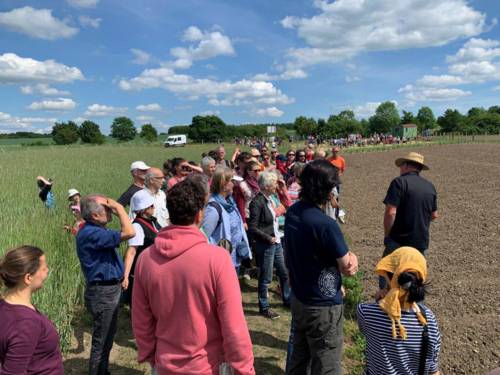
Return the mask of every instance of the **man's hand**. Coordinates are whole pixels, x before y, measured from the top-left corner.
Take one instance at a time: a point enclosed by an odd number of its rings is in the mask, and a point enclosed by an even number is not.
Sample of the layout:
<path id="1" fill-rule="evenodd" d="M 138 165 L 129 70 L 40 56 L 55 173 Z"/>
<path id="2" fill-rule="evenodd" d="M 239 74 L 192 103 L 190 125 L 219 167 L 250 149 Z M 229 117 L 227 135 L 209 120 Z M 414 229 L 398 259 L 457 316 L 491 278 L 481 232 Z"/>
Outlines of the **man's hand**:
<path id="1" fill-rule="evenodd" d="M 121 208 L 123 209 L 123 207 L 121 204 L 114 200 L 110 198 L 106 198 L 106 202 L 101 204 L 103 204 L 103 205 L 111 210 L 113 214 L 117 215 L 118 210 Z"/>
<path id="2" fill-rule="evenodd" d="M 121 284 L 122 285 L 122 289 L 125 290 L 127 290 L 129 285 L 129 282 L 128 277 L 125 277 Z"/>
<path id="3" fill-rule="evenodd" d="M 276 237 L 273 236 L 271 239 L 271 244 L 275 244 L 276 242 Z"/>
<path id="4" fill-rule="evenodd" d="M 350 252 L 338 260 L 340 268 L 340 272 L 346 276 L 351 276 L 355 275 L 358 270 L 358 261 L 357 257 L 354 253 Z"/>

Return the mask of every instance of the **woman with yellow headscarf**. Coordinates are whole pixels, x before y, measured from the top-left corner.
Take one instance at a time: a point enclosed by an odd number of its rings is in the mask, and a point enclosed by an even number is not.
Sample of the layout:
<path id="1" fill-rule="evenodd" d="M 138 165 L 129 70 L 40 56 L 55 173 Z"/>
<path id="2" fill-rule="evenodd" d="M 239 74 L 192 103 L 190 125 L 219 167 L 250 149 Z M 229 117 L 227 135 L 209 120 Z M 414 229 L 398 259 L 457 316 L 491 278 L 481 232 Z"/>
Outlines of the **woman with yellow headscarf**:
<path id="1" fill-rule="evenodd" d="M 366 339 L 366 365 L 365 374 L 402 375 L 439 375 L 438 364 L 438 358 L 441 342 L 440 332 L 433 312 L 421 303 L 425 296 L 425 283 L 427 279 L 427 269 L 425 257 L 416 249 L 411 247 L 402 247 L 380 260 L 375 269 L 376 274 L 385 278 L 388 286 L 385 296 L 379 301 L 374 303 L 363 303 L 359 305 L 357 310 L 359 327 Z"/>

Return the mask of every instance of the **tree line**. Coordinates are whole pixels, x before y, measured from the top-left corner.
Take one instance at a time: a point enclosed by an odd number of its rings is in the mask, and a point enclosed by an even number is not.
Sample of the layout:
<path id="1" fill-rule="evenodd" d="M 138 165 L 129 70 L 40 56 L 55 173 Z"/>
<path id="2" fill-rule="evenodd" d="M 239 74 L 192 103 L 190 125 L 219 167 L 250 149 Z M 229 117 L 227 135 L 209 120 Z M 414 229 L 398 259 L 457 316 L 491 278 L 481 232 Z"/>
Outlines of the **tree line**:
<path id="1" fill-rule="evenodd" d="M 500 106 L 492 106 L 487 109 L 480 107 L 474 107 L 468 110 L 467 114 L 461 114 L 457 109 L 448 109 L 436 119 L 431 107 L 424 106 L 419 109 L 416 114 L 404 110 L 400 113 L 393 102 L 387 101 L 380 104 L 377 108 L 374 115 L 366 119 L 358 120 L 352 110 L 346 110 L 330 115 L 327 119 L 298 116 L 293 123 L 272 123 L 260 124 L 228 125 L 220 117 L 213 115 L 203 116 L 199 115 L 192 118 L 191 124 L 173 126 L 169 128 L 168 134 L 186 134 L 192 142 L 215 142 L 247 137 L 263 137 L 267 135 L 267 126 L 276 126 L 276 136 L 283 137 L 295 133 L 301 136 L 315 135 L 325 138 L 337 138 L 346 137 L 350 134 L 361 134 L 365 137 L 375 133 L 382 134 L 392 133 L 395 127 L 402 124 L 416 124 L 420 135 L 426 130 L 431 130 L 447 133 L 456 132 L 470 134 L 493 134 L 500 133 Z M 101 144 L 105 142 L 105 136 L 101 133 L 99 125 L 91 121 L 85 121 L 79 126 L 71 121 L 54 124 L 51 135 L 56 144 L 69 144 L 79 142 L 93 144 Z M 142 125 L 139 132 L 131 119 L 123 116 L 114 119 L 111 128 L 111 137 L 119 141 L 131 141 L 138 135 L 147 142 L 155 142 L 158 138 L 158 132 L 151 123 Z"/>

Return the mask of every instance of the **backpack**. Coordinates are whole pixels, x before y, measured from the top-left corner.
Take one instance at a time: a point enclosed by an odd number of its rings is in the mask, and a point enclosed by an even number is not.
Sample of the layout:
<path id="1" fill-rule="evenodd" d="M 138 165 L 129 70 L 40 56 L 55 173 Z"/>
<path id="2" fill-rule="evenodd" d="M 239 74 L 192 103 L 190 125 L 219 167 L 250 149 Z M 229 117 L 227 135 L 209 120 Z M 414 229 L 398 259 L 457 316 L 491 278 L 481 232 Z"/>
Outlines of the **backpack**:
<path id="1" fill-rule="evenodd" d="M 222 223 L 222 207 L 216 202 L 212 201 L 208 203 L 208 205 L 216 209 L 217 212 L 219 217 L 217 223 L 216 228 L 218 228 Z M 231 254 L 233 250 L 233 247 L 231 241 L 227 239 L 222 238 L 216 245 L 225 249 Z"/>

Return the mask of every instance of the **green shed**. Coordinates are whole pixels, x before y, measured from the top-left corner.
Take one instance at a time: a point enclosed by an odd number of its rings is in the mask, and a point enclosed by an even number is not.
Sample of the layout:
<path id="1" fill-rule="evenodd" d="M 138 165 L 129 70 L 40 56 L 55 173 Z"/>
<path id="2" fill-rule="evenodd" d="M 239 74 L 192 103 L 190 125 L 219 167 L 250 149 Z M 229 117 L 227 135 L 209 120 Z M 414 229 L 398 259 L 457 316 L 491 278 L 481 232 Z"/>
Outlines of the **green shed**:
<path id="1" fill-rule="evenodd" d="M 407 139 L 412 139 L 417 137 L 417 125 L 415 124 L 402 124 L 395 127 L 393 133 L 394 136 Z"/>

